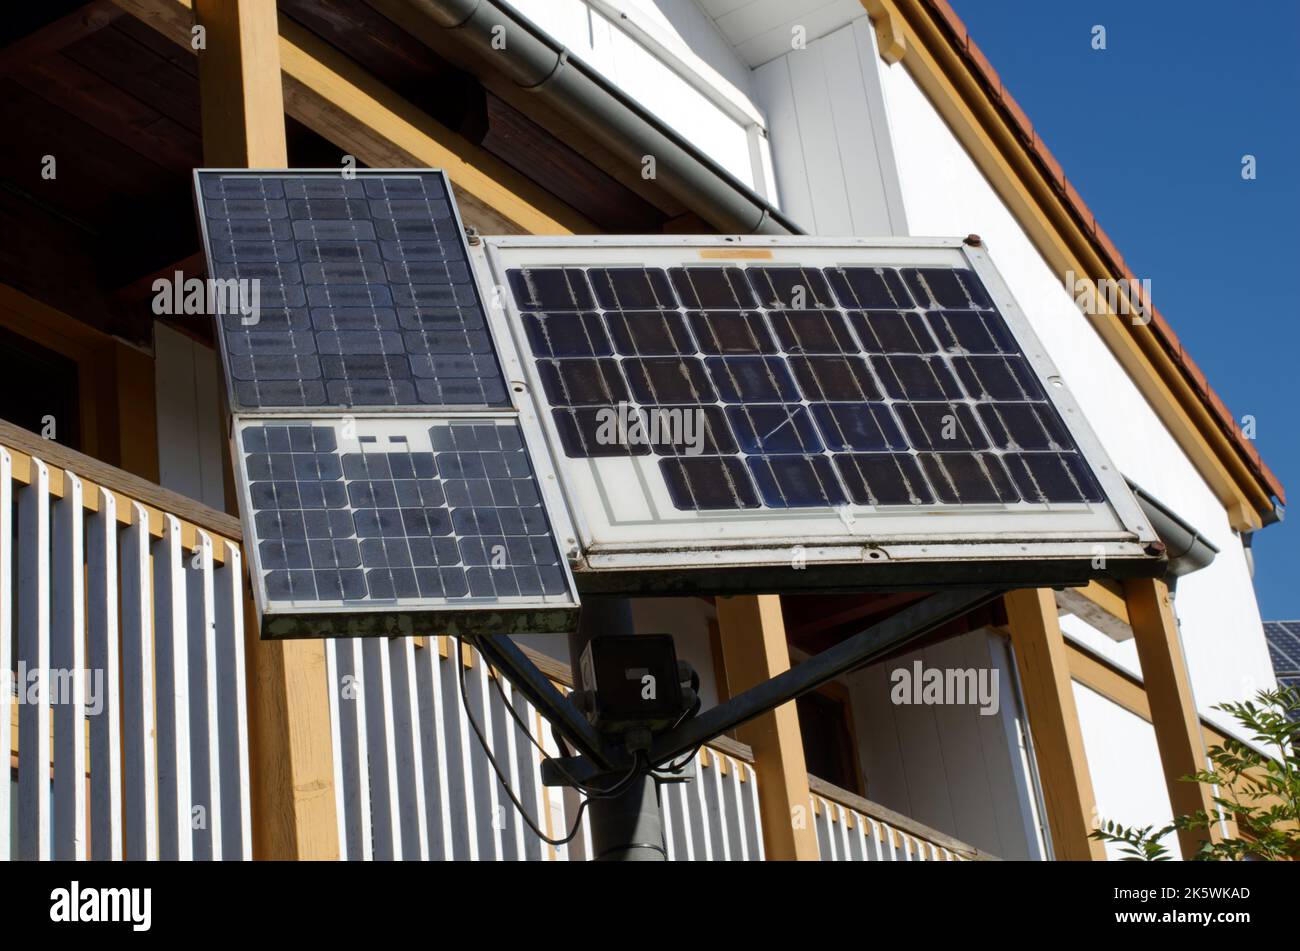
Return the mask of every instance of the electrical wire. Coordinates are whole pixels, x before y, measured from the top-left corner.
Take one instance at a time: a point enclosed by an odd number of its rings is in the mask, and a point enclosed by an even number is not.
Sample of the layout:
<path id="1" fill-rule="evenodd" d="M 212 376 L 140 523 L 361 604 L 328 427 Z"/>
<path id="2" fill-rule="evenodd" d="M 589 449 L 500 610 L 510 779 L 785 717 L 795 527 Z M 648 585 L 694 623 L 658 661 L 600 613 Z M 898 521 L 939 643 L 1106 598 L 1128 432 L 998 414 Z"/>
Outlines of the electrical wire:
<path id="1" fill-rule="evenodd" d="M 553 767 L 572 786 L 585 794 L 588 798 L 595 799 L 611 798 L 622 792 L 625 787 L 617 784 L 608 791 L 580 782 L 561 766 L 557 758 L 551 756 L 538 741 L 505 694 L 500 678 L 490 671 L 489 677 L 508 712 L 532 745 L 537 749 L 544 759 L 552 763 Z M 568 756 L 567 746 L 557 732 L 557 742 Z"/>
<path id="2" fill-rule="evenodd" d="M 462 660 L 463 643 L 460 637 L 456 637 L 457 651 L 457 663 L 461 700 L 464 713 L 487 758 L 510 801 L 523 820 L 537 837 L 553 846 L 567 845 L 579 834 L 584 813 L 591 799 L 610 797 L 620 794 L 636 779 L 645 761 L 644 754 L 637 753 L 629 773 L 607 790 L 600 791 L 599 795 L 593 796 L 588 793 L 579 806 L 575 820 L 569 833 L 562 839 L 552 838 L 542 831 L 536 822 L 528 813 L 510 786 L 504 771 L 493 754 L 480 726 L 473 716 L 468 702 L 465 666 Z M 525 729 L 525 733 L 531 738 L 531 732 Z M 511 704 L 505 705 L 514 712 Z"/>

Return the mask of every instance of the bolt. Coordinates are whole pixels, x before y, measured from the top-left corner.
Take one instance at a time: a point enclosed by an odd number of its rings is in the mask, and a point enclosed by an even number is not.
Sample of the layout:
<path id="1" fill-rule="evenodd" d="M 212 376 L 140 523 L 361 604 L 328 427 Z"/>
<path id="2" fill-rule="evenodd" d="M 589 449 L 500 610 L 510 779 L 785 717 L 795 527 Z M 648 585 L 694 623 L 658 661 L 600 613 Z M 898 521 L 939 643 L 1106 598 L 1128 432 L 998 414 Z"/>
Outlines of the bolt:
<path id="1" fill-rule="evenodd" d="M 973 247 L 979 247 L 983 244 L 980 235 L 971 233 L 964 239 L 964 243 Z"/>

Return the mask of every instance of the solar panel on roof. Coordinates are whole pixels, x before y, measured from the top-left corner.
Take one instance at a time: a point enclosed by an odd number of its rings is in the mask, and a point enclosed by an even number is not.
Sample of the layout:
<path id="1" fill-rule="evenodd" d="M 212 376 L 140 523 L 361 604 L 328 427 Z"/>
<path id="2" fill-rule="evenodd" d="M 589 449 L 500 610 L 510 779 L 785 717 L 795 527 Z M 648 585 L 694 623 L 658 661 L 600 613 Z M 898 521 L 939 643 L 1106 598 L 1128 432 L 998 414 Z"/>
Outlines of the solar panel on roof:
<path id="1" fill-rule="evenodd" d="M 613 238 L 486 239 L 487 280 L 503 288 L 501 319 L 515 342 L 520 373 L 527 377 L 581 536 L 581 577 L 600 590 L 622 590 L 603 573 L 624 570 L 664 574 L 692 567 L 711 568 L 710 583 L 745 583 L 721 572 L 727 566 L 790 566 L 792 548 L 823 562 L 994 559 L 1005 565 L 1032 552 L 1051 558 L 1089 553 L 1142 561 L 1154 533 L 1090 433 L 1050 364 L 983 252 L 958 242 L 789 239 Z M 813 588 L 830 576 L 823 571 L 797 582 Z"/>
<path id="2" fill-rule="evenodd" d="M 1263 624 L 1273 668 L 1279 674 L 1287 673 L 1300 674 L 1300 621 L 1270 621 Z"/>
<path id="3" fill-rule="evenodd" d="M 224 314 L 220 326 L 235 411 L 355 407 L 508 407 L 509 403 L 466 252 L 462 230 L 441 172 L 319 174 L 200 171 L 199 198 L 212 279 L 258 281 L 258 314 Z"/>

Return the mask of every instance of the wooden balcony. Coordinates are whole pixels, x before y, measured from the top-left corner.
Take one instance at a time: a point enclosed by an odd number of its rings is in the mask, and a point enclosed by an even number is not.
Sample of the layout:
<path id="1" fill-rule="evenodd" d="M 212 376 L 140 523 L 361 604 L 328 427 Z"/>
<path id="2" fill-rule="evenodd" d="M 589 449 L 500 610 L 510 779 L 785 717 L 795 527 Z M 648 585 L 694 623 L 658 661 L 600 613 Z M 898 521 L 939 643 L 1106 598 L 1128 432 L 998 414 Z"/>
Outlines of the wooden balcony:
<path id="1" fill-rule="evenodd" d="M 0 822 L 0 858 L 223 859 L 252 857 L 256 829 L 250 801 L 249 681 L 245 659 L 247 587 L 238 520 L 0 420 L 0 670 L 41 671 L 49 684 L 82 684 L 78 691 L 32 693 L 29 674 L 17 685 L 22 694 L 0 705 L 0 755 L 18 775 L 16 798 L 9 782 L 0 784 L 0 817 L 16 813 L 17 839 L 9 842 L 9 822 Z M 562 839 L 578 818 L 577 794 L 541 785 L 541 759 L 559 752 L 541 715 L 468 648 L 460 657 L 447 637 L 336 640 L 325 643 L 324 690 L 329 699 L 329 720 L 306 726 L 329 734 L 339 857 L 347 859 L 583 860 L 592 856 L 585 817 L 571 843 L 552 847 L 531 833 L 507 799 L 474 733 L 469 717 L 485 732 L 516 793 L 550 838 Z M 690 781 L 662 786 L 666 847 L 671 860 L 763 860 L 764 837 L 753 751 L 725 736 L 699 751 Z M 810 776 L 813 793 L 805 821 L 814 824 L 823 860 L 956 860 L 982 857 L 973 848 Z M 561 689 L 567 689 L 568 668 L 534 651 L 533 658 Z"/>
<path id="2" fill-rule="evenodd" d="M 244 636 L 245 591 L 238 523 L 227 516 L 0 421 L 0 671 L 19 670 L 18 694 L 0 704 L 0 758 L 17 772 L 17 799 L 11 803 L 11 782 L 0 783 L 0 817 L 16 812 L 17 841 L 10 842 L 10 821 L 0 822 L 0 859 L 167 859 L 252 857 Z"/>

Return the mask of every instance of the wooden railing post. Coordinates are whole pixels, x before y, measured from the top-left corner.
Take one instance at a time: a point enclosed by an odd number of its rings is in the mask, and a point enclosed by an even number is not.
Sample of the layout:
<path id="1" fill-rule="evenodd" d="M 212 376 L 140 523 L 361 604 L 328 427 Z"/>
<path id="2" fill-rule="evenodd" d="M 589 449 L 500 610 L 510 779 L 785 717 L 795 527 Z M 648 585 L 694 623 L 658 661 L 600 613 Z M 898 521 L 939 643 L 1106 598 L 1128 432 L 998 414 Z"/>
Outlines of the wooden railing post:
<path id="1" fill-rule="evenodd" d="M 1104 844 L 1089 838 L 1097 809 L 1068 667 L 1068 660 L 1052 590 L 1028 589 L 1011 592 L 1004 597 L 1015 658 L 1022 685 L 1044 798 L 1055 857 L 1070 860 L 1105 860 Z"/>
<path id="2" fill-rule="evenodd" d="M 1184 777 L 1207 768 L 1206 752 L 1169 591 L 1165 581 L 1157 579 L 1133 579 L 1124 583 L 1125 597 L 1164 774 L 1174 816 L 1202 812 L 1210 813 L 1215 807 L 1208 787 L 1198 783 L 1182 781 Z M 1179 830 L 1178 836 L 1184 859 L 1193 856 L 1206 841 L 1218 841 L 1222 838 L 1219 825 L 1210 829 Z"/>
<path id="3" fill-rule="evenodd" d="M 813 820 L 808 777 L 796 706 L 792 701 L 738 728 L 738 738 L 753 748 L 766 857 L 770 859 L 818 860 L 820 856 Z M 733 696 L 791 668 L 779 596 L 772 595 L 720 598 L 716 600 L 719 632 L 729 693 Z"/>
<path id="4" fill-rule="evenodd" d="M 250 602 L 246 622 L 254 856 L 262 859 L 336 859 L 339 854 L 328 689 L 324 644 L 320 641 L 270 642 L 260 641 L 258 620 Z M 196 24 L 203 28 L 203 46 L 198 51 L 205 162 L 212 167 L 286 168 L 287 151 L 276 4 L 264 0 L 194 0 Z"/>

